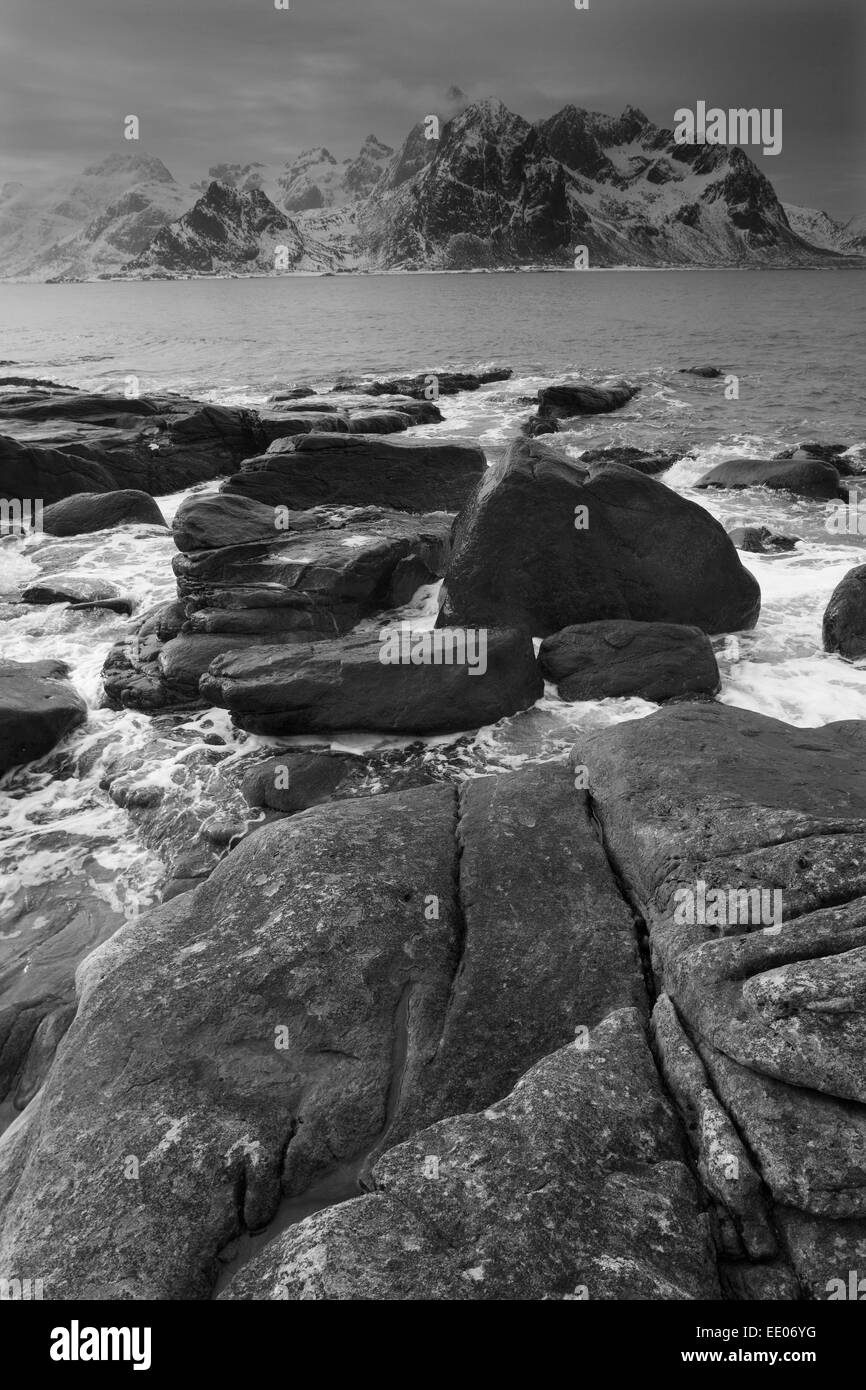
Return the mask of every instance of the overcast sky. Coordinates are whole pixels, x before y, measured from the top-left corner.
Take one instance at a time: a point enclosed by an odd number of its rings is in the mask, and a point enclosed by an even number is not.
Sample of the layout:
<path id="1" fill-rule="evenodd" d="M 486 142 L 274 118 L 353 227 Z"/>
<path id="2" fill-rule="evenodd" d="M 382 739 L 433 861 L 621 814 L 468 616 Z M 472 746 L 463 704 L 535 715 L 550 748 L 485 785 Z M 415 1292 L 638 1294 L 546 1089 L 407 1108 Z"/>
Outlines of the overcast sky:
<path id="1" fill-rule="evenodd" d="M 54 172 L 66 182 L 91 160 L 130 146 L 122 137 L 124 115 L 140 116 L 142 149 L 161 158 L 181 181 L 197 180 L 217 161 L 282 162 L 305 147 L 325 144 L 340 158 L 353 153 L 369 131 L 396 146 L 418 118 L 436 109 L 453 83 L 474 98 L 493 94 L 531 121 L 570 103 L 614 114 L 635 104 L 659 124 L 672 126 L 674 110 L 704 100 L 711 105 L 783 108 L 783 151 L 776 157 L 749 150 L 784 200 L 822 208 L 839 217 L 866 212 L 863 94 L 866 63 L 866 5 L 860 0 L 589 0 L 589 10 L 577 11 L 572 0 L 291 0 L 289 11 L 276 11 L 273 0 L 0 0 L 0 182 Z"/>

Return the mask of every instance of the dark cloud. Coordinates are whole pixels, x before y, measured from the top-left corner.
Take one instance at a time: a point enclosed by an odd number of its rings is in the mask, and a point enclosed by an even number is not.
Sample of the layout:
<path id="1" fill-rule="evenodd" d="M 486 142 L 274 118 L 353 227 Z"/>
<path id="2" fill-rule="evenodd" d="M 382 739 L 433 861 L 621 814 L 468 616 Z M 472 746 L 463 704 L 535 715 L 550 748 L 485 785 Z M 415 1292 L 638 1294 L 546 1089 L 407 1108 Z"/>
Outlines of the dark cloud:
<path id="1" fill-rule="evenodd" d="M 0 72 L 0 178 L 26 178 L 37 170 L 68 176 L 88 161 L 123 145 L 122 121 L 131 112 L 141 118 L 142 145 L 184 179 L 194 179 L 217 161 L 281 161 L 309 145 L 327 144 L 339 155 L 352 154 L 369 131 L 396 145 L 420 116 L 456 102 L 451 86 L 471 97 L 496 95 L 529 119 L 546 116 L 567 101 L 616 114 L 629 101 L 661 124 L 672 125 L 674 109 L 704 100 L 713 105 L 783 108 L 785 148 L 779 157 L 755 156 L 785 198 L 845 215 L 866 209 L 862 105 L 864 34 L 861 0 L 688 0 L 589 0 L 589 10 L 577 11 L 572 0 L 290 0 L 289 11 L 276 10 L 273 0 L 6 0 Z"/>

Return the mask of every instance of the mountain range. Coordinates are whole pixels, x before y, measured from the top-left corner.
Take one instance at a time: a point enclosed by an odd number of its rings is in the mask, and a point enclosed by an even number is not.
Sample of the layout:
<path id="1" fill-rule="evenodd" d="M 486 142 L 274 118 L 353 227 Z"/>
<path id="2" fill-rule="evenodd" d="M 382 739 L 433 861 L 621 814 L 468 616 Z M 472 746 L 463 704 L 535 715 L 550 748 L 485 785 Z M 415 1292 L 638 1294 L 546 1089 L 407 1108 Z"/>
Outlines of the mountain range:
<path id="1" fill-rule="evenodd" d="M 546 120 L 530 123 L 493 98 L 469 104 L 448 119 L 418 122 L 397 151 L 370 134 L 355 157 L 339 161 L 324 146 L 306 151 L 284 165 L 216 164 L 198 184 L 181 186 L 161 161 L 138 151 L 116 154 L 86 168 L 68 190 L 6 183 L 0 189 L 0 279 L 55 281 L 372 270 L 473 269 L 522 266 L 571 266 L 580 247 L 589 266 L 823 266 L 859 264 L 866 253 L 866 217 L 841 224 L 820 211 L 781 203 L 770 181 L 740 147 L 680 144 L 631 105 L 617 118 L 568 106 Z"/>

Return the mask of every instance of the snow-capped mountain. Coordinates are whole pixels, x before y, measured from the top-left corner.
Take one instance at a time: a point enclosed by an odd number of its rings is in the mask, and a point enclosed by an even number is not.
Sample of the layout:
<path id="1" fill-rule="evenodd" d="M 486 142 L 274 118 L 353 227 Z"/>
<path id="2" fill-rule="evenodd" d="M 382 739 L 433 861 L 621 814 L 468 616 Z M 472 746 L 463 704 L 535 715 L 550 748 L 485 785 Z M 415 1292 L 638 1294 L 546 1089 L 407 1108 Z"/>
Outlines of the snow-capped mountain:
<path id="1" fill-rule="evenodd" d="M 866 218 L 841 224 L 821 212 L 780 203 L 770 181 L 739 147 L 676 144 L 671 131 L 657 127 L 631 105 L 618 118 L 567 106 L 548 119 L 531 123 L 492 98 L 468 104 L 462 92 L 451 90 L 436 129 L 422 119 L 396 152 L 370 134 L 355 157 L 339 161 L 324 146 L 305 151 L 285 164 L 214 164 L 208 179 L 185 189 L 161 162 L 142 153 L 114 155 L 88 168 L 67 191 L 8 183 L 0 186 L 0 278 L 50 280 L 127 276 L 272 273 L 288 270 L 473 268 L 521 264 L 572 265 L 578 247 L 586 247 L 589 266 L 843 265 L 866 257 Z M 279 262 L 276 247 L 288 248 Z"/>
<path id="2" fill-rule="evenodd" d="M 170 278 L 178 276 L 248 273 L 278 273 L 282 270 L 318 270 L 334 268 L 337 258 L 332 250 L 301 234 L 295 222 L 278 209 L 259 187 L 248 192 L 214 180 L 189 212 L 159 231 L 147 248 L 124 267 L 124 274 L 134 278 Z"/>
<path id="3" fill-rule="evenodd" d="M 793 230 L 810 244 L 847 255 L 866 255 L 866 215 L 854 218 L 845 223 L 835 220 L 822 211 L 783 203 L 784 209 Z"/>
<path id="4" fill-rule="evenodd" d="M 364 142 L 357 157 L 339 162 L 323 147 L 305 151 L 286 166 L 278 181 L 279 191 L 274 200 L 287 212 L 294 213 L 350 205 L 367 196 L 375 185 L 394 152 L 390 146 L 383 144 L 371 133 Z"/>
<path id="5" fill-rule="evenodd" d="M 30 187 L 22 183 L 4 185 L 0 198 L 0 278 L 37 280 L 94 278 L 103 273 L 119 270 L 128 260 L 146 248 L 160 228 L 180 215 L 190 204 L 190 191 L 178 183 L 161 161 L 140 151 L 113 155 L 86 168 L 69 188 L 59 191 L 55 185 Z"/>
<path id="6" fill-rule="evenodd" d="M 589 266 L 648 265 L 827 264 L 834 258 L 828 248 L 811 246 L 790 225 L 770 182 L 739 147 L 675 144 L 672 132 L 658 128 L 631 106 L 617 119 L 569 106 L 547 120 L 531 125 L 493 99 L 471 104 L 443 128 L 429 158 L 405 176 L 422 155 L 416 128 L 359 213 L 359 225 L 372 256 L 379 264 L 411 267 L 507 264 L 527 260 L 569 265 L 578 246 L 586 246 Z"/>

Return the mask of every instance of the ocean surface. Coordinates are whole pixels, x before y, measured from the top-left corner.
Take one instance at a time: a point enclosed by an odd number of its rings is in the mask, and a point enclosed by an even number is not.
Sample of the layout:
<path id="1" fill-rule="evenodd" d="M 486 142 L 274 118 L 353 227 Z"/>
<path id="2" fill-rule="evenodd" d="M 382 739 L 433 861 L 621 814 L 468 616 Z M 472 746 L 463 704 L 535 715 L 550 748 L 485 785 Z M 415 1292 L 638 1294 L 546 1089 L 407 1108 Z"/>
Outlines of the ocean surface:
<path id="1" fill-rule="evenodd" d="M 791 554 L 741 557 L 762 586 L 763 606 L 757 629 L 716 641 L 725 701 L 808 727 L 839 719 L 866 719 L 866 670 L 821 652 L 821 617 L 831 591 L 850 567 L 866 561 L 866 536 L 828 533 L 826 505 L 763 492 L 699 493 L 692 486 L 709 465 L 736 454 L 770 458 L 782 447 L 810 440 L 844 443 L 856 457 L 866 457 L 866 277 L 855 272 L 726 270 L 296 277 L 168 283 L 0 286 L 0 374 L 34 375 L 106 392 L 123 392 L 126 376 L 138 376 L 141 393 L 169 389 L 225 403 L 262 404 L 270 393 L 298 381 L 326 388 L 340 373 L 390 375 L 499 364 L 513 368 L 512 380 L 439 401 L 446 422 L 413 433 L 477 440 L 494 460 L 513 437 L 539 386 L 564 375 L 628 377 L 642 391 L 625 409 L 555 439 L 566 456 L 611 443 L 691 451 L 662 480 L 727 522 L 761 523 L 801 541 Z M 178 788 L 195 800 L 195 782 L 184 784 L 184 764 L 206 735 L 222 734 L 236 757 L 310 740 L 266 740 L 235 733 L 221 710 L 166 722 L 100 708 L 100 672 L 107 650 L 129 627 L 121 616 L 15 605 L 23 587 L 41 574 L 73 571 L 111 581 L 134 599 L 138 613 L 174 596 L 171 540 L 155 528 L 129 527 L 97 536 L 0 541 L 0 654 L 17 660 L 62 657 L 90 706 L 90 721 L 49 758 L 8 775 L 0 788 L 0 993 L 5 1001 L 53 988 L 86 952 L 159 894 L 164 872 L 130 816 L 111 801 L 103 784 L 121 761 L 143 785 Z M 430 743 L 430 761 L 475 773 L 518 766 L 526 758 L 565 756 L 577 730 L 648 715 L 656 706 L 634 699 L 565 705 L 550 691 L 534 709 L 478 732 L 451 751 L 443 738 Z M 739 399 L 726 399 L 724 383 L 680 375 L 680 367 L 711 362 L 738 378 Z M 347 733 L 333 745 L 361 751 L 397 741 Z M 417 596 L 423 622 L 434 622 L 436 592 Z M 169 520 L 185 494 L 159 500 Z"/>

